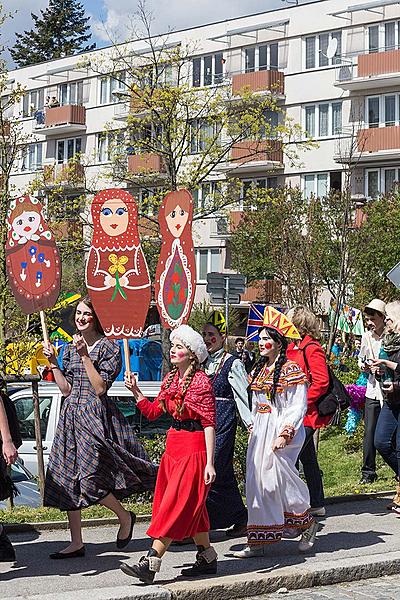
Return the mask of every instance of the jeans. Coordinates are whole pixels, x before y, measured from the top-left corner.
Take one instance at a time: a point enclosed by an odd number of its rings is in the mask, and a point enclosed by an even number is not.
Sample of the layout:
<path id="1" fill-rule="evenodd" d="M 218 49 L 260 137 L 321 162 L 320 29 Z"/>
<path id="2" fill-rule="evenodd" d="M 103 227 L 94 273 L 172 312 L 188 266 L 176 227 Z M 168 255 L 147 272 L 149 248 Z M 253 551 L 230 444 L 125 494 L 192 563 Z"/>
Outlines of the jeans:
<path id="1" fill-rule="evenodd" d="M 312 508 L 316 508 L 323 507 L 325 502 L 323 486 L 321 473 L 317 458 L 313 436 L 315 432 L 313 428 L 306 426 L 305 431 L 306 437 L 302 448 L 299 455 L 299 459 L 303 466 L 303 470 L 310 496 L 310 504 Z"/>
<path id="2" fill-rule="evenodd" d="M 375 433 L 375 447 L 386 463 L 390 466 L 398 477 L 400 474 L 400 405 L 392 407 L 385 401 L 380 413 Z"/>
<path id="3" fill-rule="evenodd" d="M 363 450 L 363 463 L 361 471 L 363 476 L 368 478 L 375 479 L 376 477 L 376 448 L 374 442 L 375 432 L 381 409 L 380 400 L 366 397 L 365 401 L 364 416 L 364 427 Z"/>

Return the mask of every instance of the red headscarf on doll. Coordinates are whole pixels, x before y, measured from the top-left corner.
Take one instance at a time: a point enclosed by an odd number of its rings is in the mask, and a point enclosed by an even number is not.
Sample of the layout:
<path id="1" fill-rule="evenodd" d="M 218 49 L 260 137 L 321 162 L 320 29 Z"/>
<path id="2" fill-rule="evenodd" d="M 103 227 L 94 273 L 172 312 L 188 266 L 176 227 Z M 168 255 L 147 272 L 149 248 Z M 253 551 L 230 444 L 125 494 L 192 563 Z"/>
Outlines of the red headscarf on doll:
<path id="1" fill-rule="evenodd" d="M 127 247 L 139 246 L 138 221 L 137 207 L 134 197 L 125 190 L 118 188 L 110 188 L 97 193 L 92 202 L 91 209 L 94 231 L 93 229 L 92 247 L 105 251 L 117 251 L 122 248 Z M 121 200 L 126 205 L 129 217 L 127 229 L 119 235 L 115 236 L 111 236 L 104 231 L 100 221 L 101 210 L 106 201 L 116 199 Z"/>

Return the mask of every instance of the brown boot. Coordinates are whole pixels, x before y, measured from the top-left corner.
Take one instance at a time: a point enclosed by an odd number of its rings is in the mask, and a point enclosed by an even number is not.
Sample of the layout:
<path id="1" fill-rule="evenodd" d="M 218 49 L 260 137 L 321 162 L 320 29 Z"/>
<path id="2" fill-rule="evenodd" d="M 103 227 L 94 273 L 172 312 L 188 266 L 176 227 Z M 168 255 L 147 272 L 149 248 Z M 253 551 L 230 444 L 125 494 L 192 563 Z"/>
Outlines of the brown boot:
<path id="1" fill-rule="evenodd" d="M 386 509 L 391 510 L 395 508 L 400 510 L 400 482 L 398 481 L 396 485 L 396 491 L 395 495 L 389 505 L 388 504 Z"/>

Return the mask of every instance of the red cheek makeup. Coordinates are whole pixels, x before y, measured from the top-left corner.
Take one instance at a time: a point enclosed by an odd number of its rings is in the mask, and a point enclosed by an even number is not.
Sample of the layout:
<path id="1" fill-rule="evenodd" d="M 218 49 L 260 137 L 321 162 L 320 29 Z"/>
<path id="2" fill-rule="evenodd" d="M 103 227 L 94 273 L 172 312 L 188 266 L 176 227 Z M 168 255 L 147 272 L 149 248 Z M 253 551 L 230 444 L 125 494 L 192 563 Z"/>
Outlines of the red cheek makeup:
<path id="1" fill-rule="evenodd" d="M 272 344 L 270 342 L 266 342 L 264 346 L 264 349 L 267 350 L 273 349 L 271 348 L 273 347 Z"/>
<path id="2" fill-rule="evenodd" d="M 211 343 L 215 344 L 214 343 L 216 342 L 216 338 L 214 337 L 211 338 Z"/>

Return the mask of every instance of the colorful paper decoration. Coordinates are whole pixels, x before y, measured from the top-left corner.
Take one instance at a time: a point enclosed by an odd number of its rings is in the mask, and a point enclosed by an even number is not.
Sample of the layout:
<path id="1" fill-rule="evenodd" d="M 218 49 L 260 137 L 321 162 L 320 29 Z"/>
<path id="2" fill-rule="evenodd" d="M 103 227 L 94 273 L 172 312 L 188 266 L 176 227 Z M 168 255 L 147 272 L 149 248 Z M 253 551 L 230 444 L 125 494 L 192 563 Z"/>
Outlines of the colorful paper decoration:
<path id="1" fill-rule="evenodd" d="M 59 295 L 61 280 L 61 263 L 54 237 L 46 223 L 43 214 L 43 207 L 37 198 L 29 196 L 24 196 L 19 198 L 11 200 L 7 216 L 7 227 L 6 260 L 9 282 L 12 292 L 24 313 L 29 314 L 53 307 Z"/>
<path id="2" fill-rule="evenodd" d="M 86 283 L 89 294 L 106 336 L 117 339 L 140 337 L 143 331 L 151 297 L 150 279 L 147 264 L 140 243 L 138 228 L 137 206 L 133 197 L 125 190 L 114 188 L 101 191 L 94 197 L 91 208 L 93 224 L 93 238 L 86 266 Z"/>
<path id="3" fill-rule="evenodd" d="M 296 328 L 284 313 L 279 312 L 277 309 L 271 306 L 266 306 L 264 313 L 263 325 L 276 329 L 279 332 L 285 337 L 292 339 L 301 339 L 301 336 Z"/>
<path id="4" fill-rule="evenodd" d="M 226 319 L 222 312 L 218 311 L 213 311 L 209 317 L 207 321 L 207 323 L 212 325 L 214 327 L 219 331 L 221 335 L 226 335 L 227 331 Z"/>
<path id="5" fill-rule="evenodd" d="M 188 321 L 195 294 L 196 276 L 194 252 L 192 234 L 193 199 L 189 191 L 184 188 L 167 194 L 161 204 L 158 217 L 162 242 L 161 250 L 156 272 L 155 293 L 156 302 L 162 325 L 168 329 L 173 329 Z"/>

